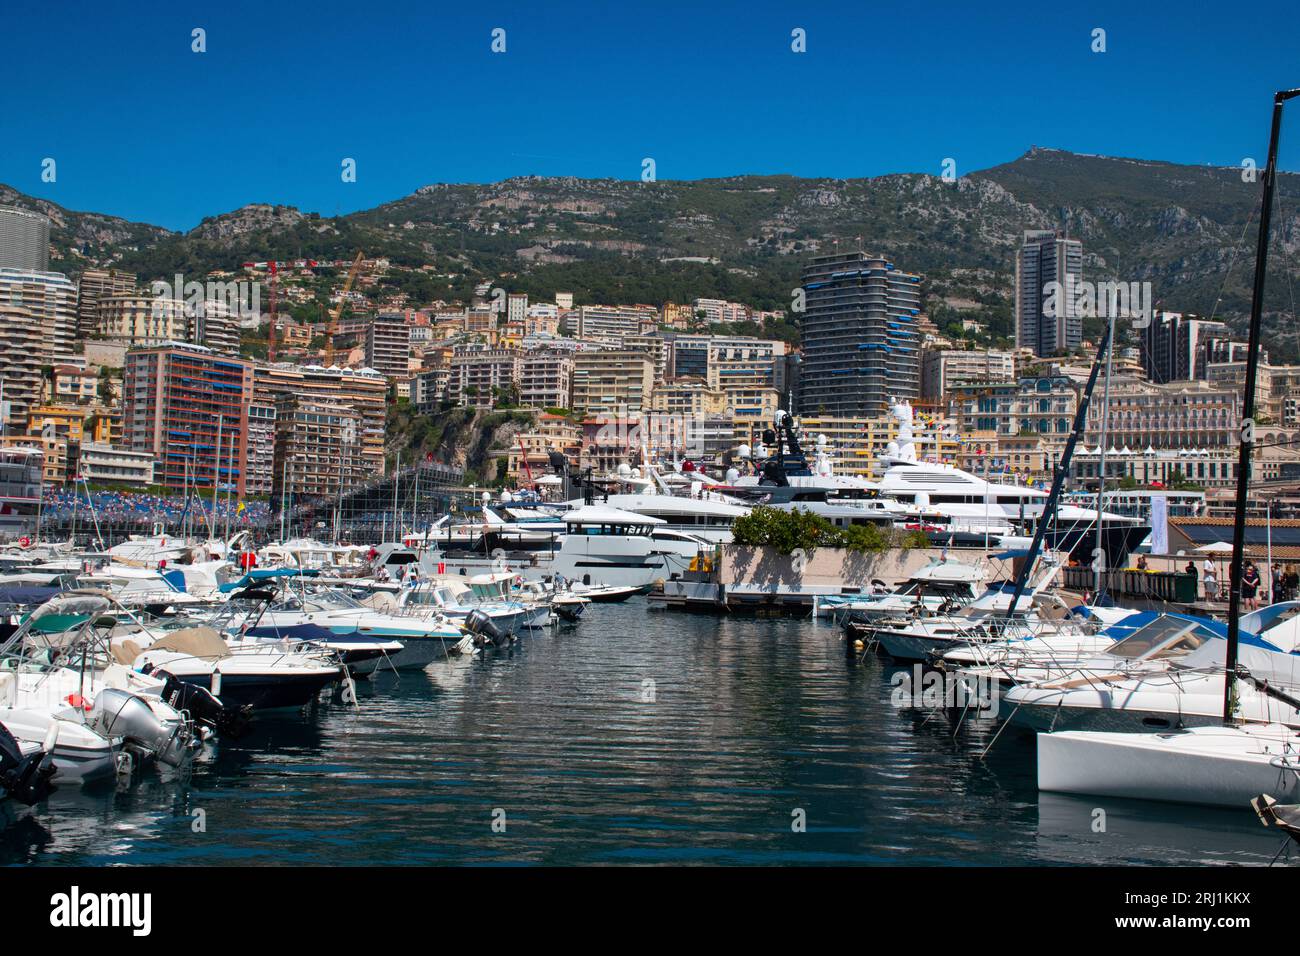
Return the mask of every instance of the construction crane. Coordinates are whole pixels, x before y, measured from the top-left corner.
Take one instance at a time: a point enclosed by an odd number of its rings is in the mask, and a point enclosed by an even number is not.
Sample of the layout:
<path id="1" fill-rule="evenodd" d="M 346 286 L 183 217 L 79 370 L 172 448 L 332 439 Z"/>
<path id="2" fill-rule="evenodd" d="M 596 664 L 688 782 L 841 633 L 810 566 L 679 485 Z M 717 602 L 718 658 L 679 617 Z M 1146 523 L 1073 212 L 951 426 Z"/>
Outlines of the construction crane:
<path id="1" fill-rule="evenodd" d="M 333 364 L 334 356 L 334 338 L 337 332 L 340 315 L 364 258 L 364 253 L 359 250 L 345 280 L 337 308 L 331 311 L 326 337 L 324 365 L 328 367 Z"/>

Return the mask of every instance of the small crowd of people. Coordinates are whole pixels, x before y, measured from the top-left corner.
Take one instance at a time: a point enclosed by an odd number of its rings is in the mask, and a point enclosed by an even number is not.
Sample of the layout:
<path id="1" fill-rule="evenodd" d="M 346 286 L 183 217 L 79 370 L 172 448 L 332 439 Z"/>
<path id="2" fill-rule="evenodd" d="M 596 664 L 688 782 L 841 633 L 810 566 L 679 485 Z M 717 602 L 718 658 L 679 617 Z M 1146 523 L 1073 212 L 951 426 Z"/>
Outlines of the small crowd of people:
<path id="1" fill-rule="evenodd" d="M 1241 596 L 1243 609 L 1248 611 L 1258 609 L 1262 598 L 1267 603 L 1295 600 L 1300 589 L 1300 574 L 1295 565 L 1274 563 L 1267 582 L 1256 562 L 1247 559 L 1243 568 L 1241 583 Z M 1212 558 L 1206 556 L 1200 570 L 1200 581 L 1205 601 L 1218 601 L 1226 598 L 1226 590 L 1221 589 L 1218 566 Z M 1184 572 L 1196 575 L 1198 570 L 1194 561 L 1189 561 Z M 1136 566 L 1140 570 L 1146 570 L 1146 557 L 1140 556 Z"/>

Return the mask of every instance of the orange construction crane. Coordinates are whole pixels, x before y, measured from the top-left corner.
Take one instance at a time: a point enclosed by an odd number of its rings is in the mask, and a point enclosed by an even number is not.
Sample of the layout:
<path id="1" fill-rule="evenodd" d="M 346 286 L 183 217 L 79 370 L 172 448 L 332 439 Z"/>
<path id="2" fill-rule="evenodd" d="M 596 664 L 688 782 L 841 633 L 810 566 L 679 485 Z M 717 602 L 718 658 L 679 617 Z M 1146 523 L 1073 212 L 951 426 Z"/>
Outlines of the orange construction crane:
<path id="1" fill-rule="evenodd" d="M 344 283 L 338 307 L 330 312 L 330 319 L 327 330 L 324 364 L 327 368 L 333 364 L 334 356 L 334 338 L 337 333 L 338 323 L 341 313 L 364 258 L 364 253 L 359 250 Z"/>

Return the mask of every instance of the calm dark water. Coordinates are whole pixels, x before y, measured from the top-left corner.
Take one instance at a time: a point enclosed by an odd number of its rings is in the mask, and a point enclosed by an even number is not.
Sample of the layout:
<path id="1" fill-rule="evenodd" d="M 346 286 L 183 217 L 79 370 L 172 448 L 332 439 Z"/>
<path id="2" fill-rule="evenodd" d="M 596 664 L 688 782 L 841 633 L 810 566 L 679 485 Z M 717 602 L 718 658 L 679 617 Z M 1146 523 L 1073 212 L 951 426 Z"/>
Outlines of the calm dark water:
<path id="1" fill-rule="evenodd" d="M 333 702 L 307 715 L 264 718 L 256 732 L 195 769 L 187 784 L 149 779 L 102 793 L 60 792 L 45 807 L 10 815 L 0 834 L 0 862 L 56 864 L 879 864 L 1266 863 L 1280 845 L 1246 807 L 1241 812 L 1106 802 L 1106 833 L 1091 832 L 1095 801 L 1037 794 L 1032 739 L 1007 732 L 981 761 L 995 728 L 987 721 L 969 721 L 956 731 L 944 715 L 896 709 L 890 702 L 890 670 L 875 660 L 847 661 L 837 629 L 809 621 L 698 617 L 654 610 L 635 598 L 626 605 L 594 606 L 580 626 L 527 638 L 511 653 L 377 679 L 361 688 L 360 712 Z"/>

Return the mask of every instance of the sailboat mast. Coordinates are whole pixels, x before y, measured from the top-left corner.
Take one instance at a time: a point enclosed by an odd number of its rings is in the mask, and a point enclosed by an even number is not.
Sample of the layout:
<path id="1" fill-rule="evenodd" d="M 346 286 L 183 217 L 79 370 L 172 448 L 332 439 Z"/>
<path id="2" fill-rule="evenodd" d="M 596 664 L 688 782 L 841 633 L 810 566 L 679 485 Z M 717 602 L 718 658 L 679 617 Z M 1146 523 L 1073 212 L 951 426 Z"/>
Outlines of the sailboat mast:
<path id="1" fill-rule="evenodd" d="M 1008 620 L 1012 618 L 1033 572 L 1038 559 L 1049 522 L 1055 522 L 1055 514 L 1069 470 L 1075 447 L 1084 430 L 1089 403 L 1099 375 L 1103 359 L 1110 346 L 1110 333 L 1109 326 L 1103 335 L 1084 390 L 1080 397 L 1072 427 L 1060 459 L 1056 466 L 1051 491 L 1037 520 L 1031 545 L 1016 578 L 1013 596 L 1005 615 Z"/>
<path id="2" fill-rule="evenodd" d="M 210 542 L 215 540 L 217 533 L 217 515 L 218 497 L 220 482 L 220 461 L 223 421 L 224 415 L 219 413 L 215 453 L 213 461 L 214 472 L 213 477 L 213 488 L 211 513 L 209 521 Z"/>
<path id="3" fill-rule="evenodd" d="M 401 534 L 398 522 L 398 498 L 401 458 L 400 449 L 397 453 L 394 471 L 393 500 L 392 510 L 394 531 L 394 538 L 400 538 Z"/>
<path id="4" fill-rule="evenodd" d="M 1108 423 L 1114 337 L 1117 306 L 1117 295 L 1112 293 L 1111 300 L 1108 304 L 1109 320 L 1108 337 L 1110 344 L 1106 351 L 1106 361 L 1100 422 L 1099 475 L 1096 510 L 1097 514 L 1097 543 L 1094 555 L 1101 560 L 1094 560 L 1095 581 L 1094 586 L 1094 604 L 1099 603 L 1103 589 L 1103 578 L 1109 569 L 1104 566 L 1104 499 L 1106 480 L 1106 458 L 1108 434 Z"/>
<path id="5" fill-rule="evenodd" d="M 1233 549 L 1229 575 L 1229 601 L 1226 644 L 1223 719 L 1225 724 L 1232 722 L 1235 706 L 1236 676 L 1240 626 L 1241 580 L 1243 572 L 1246 516 L 1254 435 L 1255 397 L 1261 334 L 1262 303 L 1265 284 L 1272 207 L 1276 181 L 1276 164 L 1284 102 L 1300 94 L 1300 88 L 1275 93 L 1267 160 L 1265 167 L 1255 270 L 1250 316 L 1246 372 L 1243 396 L 1240 444 L 1234 517 Z"/>

